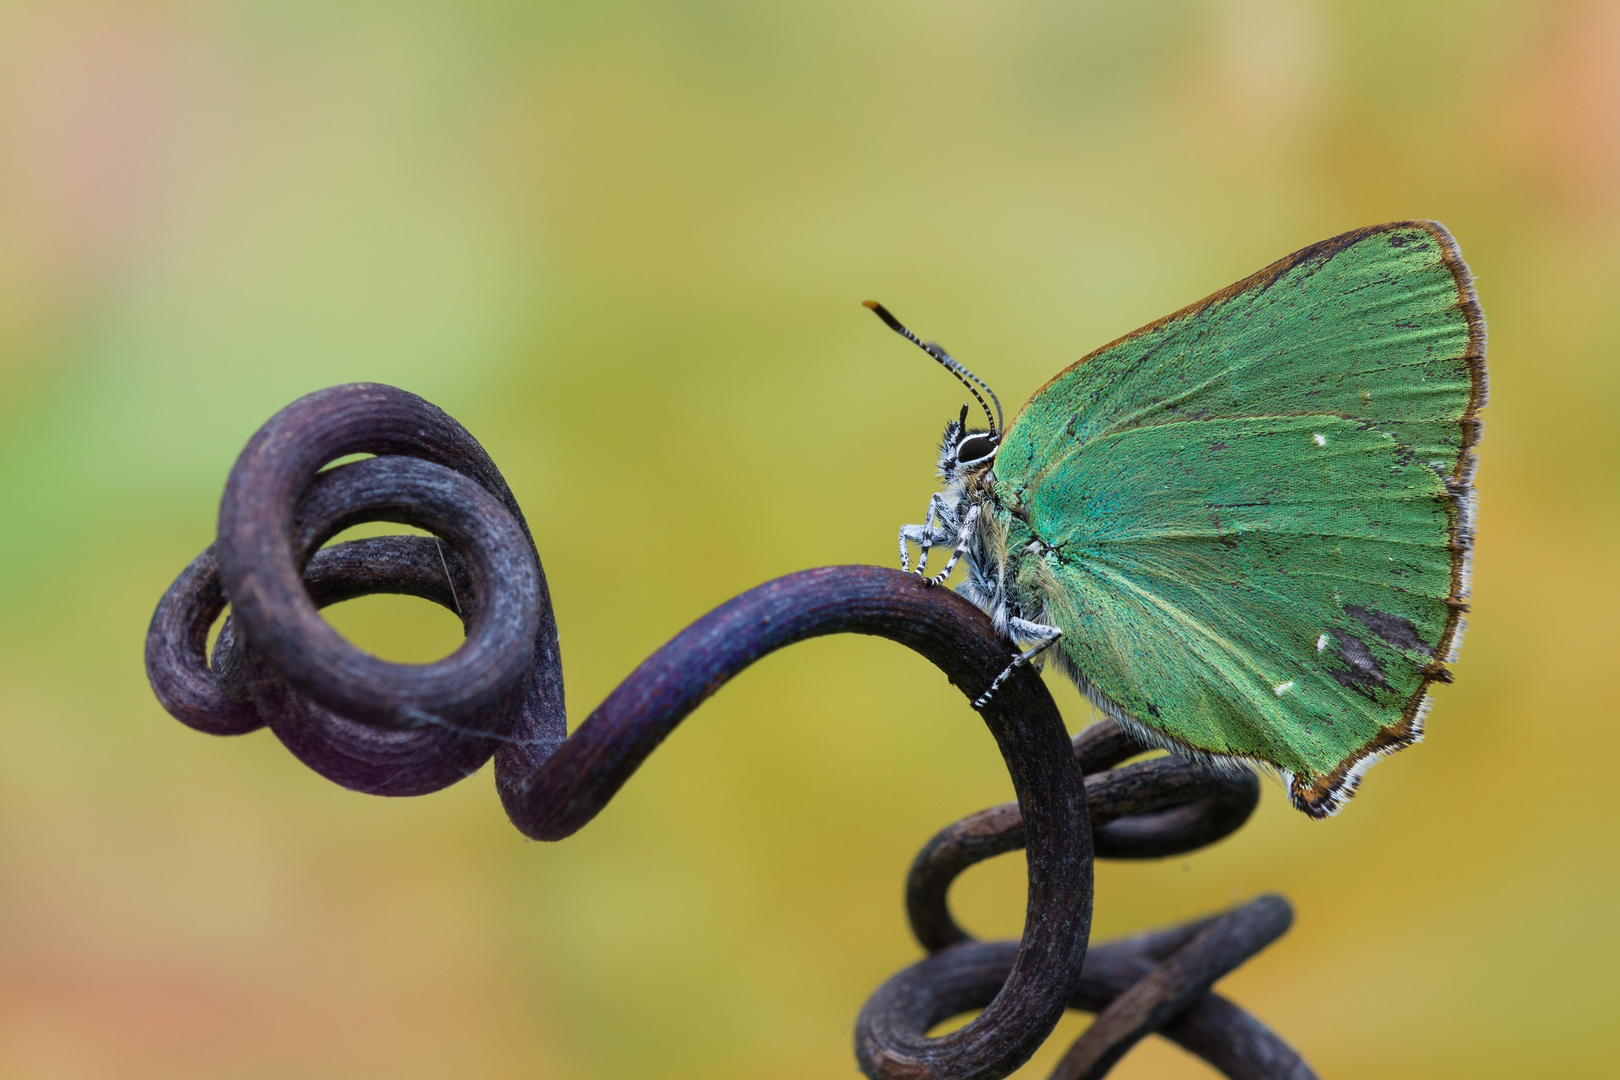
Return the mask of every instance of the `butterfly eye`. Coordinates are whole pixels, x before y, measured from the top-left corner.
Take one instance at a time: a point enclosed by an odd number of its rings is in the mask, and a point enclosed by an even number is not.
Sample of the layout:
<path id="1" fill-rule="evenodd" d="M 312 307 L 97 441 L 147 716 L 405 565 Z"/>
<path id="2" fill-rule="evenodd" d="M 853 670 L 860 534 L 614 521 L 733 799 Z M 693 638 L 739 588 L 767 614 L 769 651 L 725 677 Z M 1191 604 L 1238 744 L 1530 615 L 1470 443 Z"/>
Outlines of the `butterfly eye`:
<path id="1" fill-rule="evenodd" d="M 957 447 L 957 463 L 961 465 L 971 463 L 988 457 L 994 450 L 996 446 L 996 439 L 986 433 L 965 438 Z"/>

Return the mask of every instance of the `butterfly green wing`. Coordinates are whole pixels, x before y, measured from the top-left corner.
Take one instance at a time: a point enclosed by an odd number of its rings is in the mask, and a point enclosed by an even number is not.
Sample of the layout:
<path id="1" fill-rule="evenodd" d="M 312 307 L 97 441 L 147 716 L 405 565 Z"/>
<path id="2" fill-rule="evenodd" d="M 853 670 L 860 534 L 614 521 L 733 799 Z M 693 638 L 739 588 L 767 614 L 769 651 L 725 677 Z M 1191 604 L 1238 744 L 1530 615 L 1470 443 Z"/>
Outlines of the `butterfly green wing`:
<path id="1" fill-rule="evenodd" d="M 1485 392 L 1484 327 L 1468 274 L 1448 233 L 1435 222 L 1403 222 L 1359 230 L 1313 246 L 1084 358 L 1039 390 L 1007 429 L 995 464 L 996 500 L 1044 546 L 1040 553 L 1014 552 L 1008 568 L 1015 600 L 1063 630 L 1060 661 L 1107 711 L 1185 749 L 1263 761 L 1286 772 L 1295 805 L 1317 817 L 1335 812 L 1372 760 L 1419 739 L 1427 686 L 1450 679 L 1444 666 L 1459 643 L 1471 534 L 1473 454 Z"/>

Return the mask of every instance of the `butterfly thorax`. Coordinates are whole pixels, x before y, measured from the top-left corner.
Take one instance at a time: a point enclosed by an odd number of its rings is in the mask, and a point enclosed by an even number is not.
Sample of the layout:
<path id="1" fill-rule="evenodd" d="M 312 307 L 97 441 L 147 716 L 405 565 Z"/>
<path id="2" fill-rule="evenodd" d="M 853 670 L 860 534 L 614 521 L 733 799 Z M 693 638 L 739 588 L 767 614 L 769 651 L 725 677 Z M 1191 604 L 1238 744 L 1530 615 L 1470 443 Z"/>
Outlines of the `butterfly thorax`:
<path id="1" fill-rule="evenodd" d="M 938 471 L 943 482 L 940 497 L 943 529 L 959 536 L 966 526 L 965 577 L 957 587 L 957 592 L 988 614 L 999 632 L 1017 641 L 1008 624 L 1014 620 L 1037 620 L 1045 606 L 1039 592 L 1020 582 L 1020 570 L 1031 556 L 1041 556 L 1051 551 L 1037 539 L 1017 509 L 1011 490 L 996 483 L 994 443 L 986 456 L 961 459 L 973 453 L 973 439 L 986 440 L 991 433 L 964 428 L 958 421 L 948 425 L 939 456 Z M 968 518 L 976 506 L 978 512 L 970 523 Z"/>

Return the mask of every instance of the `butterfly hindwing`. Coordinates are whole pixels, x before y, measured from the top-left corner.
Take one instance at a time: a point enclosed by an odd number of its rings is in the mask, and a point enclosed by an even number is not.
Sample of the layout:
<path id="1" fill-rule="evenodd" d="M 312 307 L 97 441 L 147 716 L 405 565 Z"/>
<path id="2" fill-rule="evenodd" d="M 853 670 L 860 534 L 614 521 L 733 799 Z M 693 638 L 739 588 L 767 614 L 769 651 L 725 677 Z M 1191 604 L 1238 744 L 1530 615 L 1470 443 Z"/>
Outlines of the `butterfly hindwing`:
<path id="1" fill-rule="evenodd" d="M 1263 760 L 1291 774 L 1294 801 L 1312 814 L 1332 813 L 1370 760 L 1418 738 L 1423 693 L 1454 645 L 1466 583 L 1469 483 L 1484 389 L 1483 328 L 1465 269 L 1445 231 L 1433 223 L 1402 223 L 1358 231 L 1307 249 L 1206 300 L 1106 347 L 1066 370 L 1035 395 L 1009 428 L 996 461 L 996 499 L 1044 545 L 1040 553 L 1014 553 L 1007 571 L 1026 611 L 1041 611 L 1064 631 L 1062 659 L 1108 710 L 1186 749 Z"/>

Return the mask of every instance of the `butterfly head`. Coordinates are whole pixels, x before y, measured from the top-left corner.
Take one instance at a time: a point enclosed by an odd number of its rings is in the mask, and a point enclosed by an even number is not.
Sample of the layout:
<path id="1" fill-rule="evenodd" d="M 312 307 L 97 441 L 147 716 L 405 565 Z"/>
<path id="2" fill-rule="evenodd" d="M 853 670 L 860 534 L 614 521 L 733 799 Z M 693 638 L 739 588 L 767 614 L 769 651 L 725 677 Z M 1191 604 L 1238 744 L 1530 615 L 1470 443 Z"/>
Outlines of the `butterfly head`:
<path id="1" fill-rule="evenodd" d="M 969 406 L 964 403 L 959 417 L 947 423 L 940 448 L 938 466 L 940 476 L 944 479 L 963 478 L 992 464 L 999 445 L 999 435 L 996 431 L 968 427 Z"/>
<path id="2" fill-rule="evenodd" d="M 1003 432 L 1002 413 L 999 400 L 987 384 L 953 358 L 937 343 L 922 341 L 876 301 L 868 301 L 864 304 L 889 327 L 926 352 L 961 381 L 980 404 L 989 425 L 988 429 L 968 428 L 969 406 L 964 405 L 959 418 L 947 424 L 940 452 L 939 471 L 944 479 L 959 479 L 989 467 L 993 462 Z"/>

